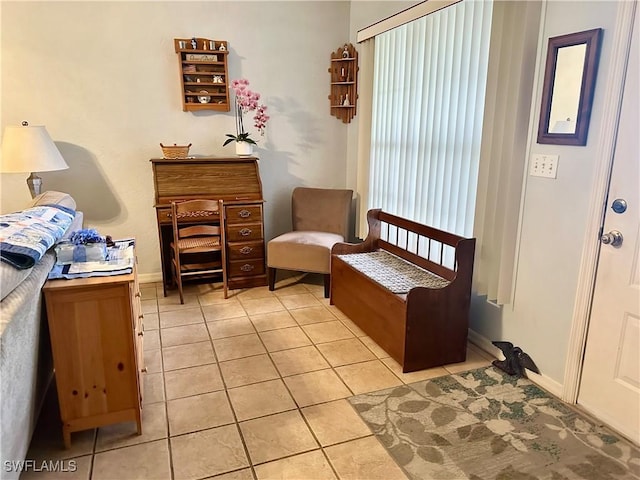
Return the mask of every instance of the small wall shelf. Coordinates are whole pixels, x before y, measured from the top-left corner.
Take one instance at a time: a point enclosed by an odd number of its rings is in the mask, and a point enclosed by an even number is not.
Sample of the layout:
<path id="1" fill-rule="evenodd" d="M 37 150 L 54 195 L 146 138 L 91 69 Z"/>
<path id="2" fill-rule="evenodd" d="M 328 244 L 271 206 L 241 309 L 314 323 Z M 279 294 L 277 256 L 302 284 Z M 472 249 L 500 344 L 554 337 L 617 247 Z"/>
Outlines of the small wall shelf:
<path id="1" fill-rule="evenodd" d="M 175 51 L 179 57 L 179 69 L 181 81 L 181 90 L 183 111 L 211 110 L 224 111 L 230 111 L 228 84 L 227 62 L 228 48 L 228 42 L 203 38 L 178 38 L 173 40 Z"/>
<path id="2" fill-rule="evenodd" d="M 357 90 L 358 54 L 352 44 L 346 44 L 331 54 L 331 64 L 328 70 L 331 76 L 330 85 L 330 93 L 329 97 L 331 115 L 343 121 L 343 123 L 349 123 L 356 114 L 356 108 L 358 95 Z"/>

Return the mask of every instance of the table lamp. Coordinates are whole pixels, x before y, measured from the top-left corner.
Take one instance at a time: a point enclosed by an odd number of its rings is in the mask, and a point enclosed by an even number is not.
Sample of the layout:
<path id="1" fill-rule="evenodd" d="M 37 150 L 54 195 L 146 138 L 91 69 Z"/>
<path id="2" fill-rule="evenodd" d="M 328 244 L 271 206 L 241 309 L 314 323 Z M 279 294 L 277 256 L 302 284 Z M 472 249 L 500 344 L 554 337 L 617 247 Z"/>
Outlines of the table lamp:
<path id="1" fill-rule="evenodd" d="M 44 126 L 29 126 L 25 120 L 21 126 L 6 126 L 2 142 L 2 149 L 1 172 L 6 173 L 13 173 L 32 172 L 26 180 L 33 198 L 41 193 L 42 179 L 34 173 L 67 169 L 68 166 L 46 130 Z"/>

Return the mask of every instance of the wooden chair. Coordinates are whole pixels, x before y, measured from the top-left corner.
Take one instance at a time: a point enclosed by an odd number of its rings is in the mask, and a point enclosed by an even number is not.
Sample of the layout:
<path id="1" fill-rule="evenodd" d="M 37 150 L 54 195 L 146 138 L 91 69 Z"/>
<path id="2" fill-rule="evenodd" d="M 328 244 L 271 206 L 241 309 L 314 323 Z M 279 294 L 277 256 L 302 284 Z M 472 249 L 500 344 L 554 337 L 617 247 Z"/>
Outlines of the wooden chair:
<path id="1" fill-rule="evenodd" d="M 335 243 L 343 242 L 349 238 L 349 222 L 353 191 L 345 189 L 331 189 L 296 187 L 292 194 L 292 231 L 282 234 L 267 243 L 268 284 L 271 291 L 275 289 L 276 270 L 280 269 L 295 271 L 321 273 L 324 277 L 324 297 L 329 298 L 331 249 Z"/>
<path id="2" fill-rule="evenodd" d="M 224 298 L 227 298 L 227 278 L 225 249 L 224 210 L 222 200 L 196 199 L 198 200 L 177 201 L 171 202 L 171 215 L 173 227 L 173 240 L 170 245 L 173 284 L 178 286 L 181 304 L 184 304 L 183 291 L 183 278 L 201 278 L 222 275 Z"/>

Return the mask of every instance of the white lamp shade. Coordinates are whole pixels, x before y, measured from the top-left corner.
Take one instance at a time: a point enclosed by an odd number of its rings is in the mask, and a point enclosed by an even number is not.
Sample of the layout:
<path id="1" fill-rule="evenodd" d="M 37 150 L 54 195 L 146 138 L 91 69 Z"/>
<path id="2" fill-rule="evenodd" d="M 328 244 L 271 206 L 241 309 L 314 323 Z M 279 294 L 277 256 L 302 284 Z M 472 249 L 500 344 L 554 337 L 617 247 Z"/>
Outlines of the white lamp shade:
<path id="1" fill-rule="evenodd" d="M 6 126 L 2 142 L 1 172 L 6 173 L 41 172 L 67 169 L 68 166 L 44 126 Z"/>

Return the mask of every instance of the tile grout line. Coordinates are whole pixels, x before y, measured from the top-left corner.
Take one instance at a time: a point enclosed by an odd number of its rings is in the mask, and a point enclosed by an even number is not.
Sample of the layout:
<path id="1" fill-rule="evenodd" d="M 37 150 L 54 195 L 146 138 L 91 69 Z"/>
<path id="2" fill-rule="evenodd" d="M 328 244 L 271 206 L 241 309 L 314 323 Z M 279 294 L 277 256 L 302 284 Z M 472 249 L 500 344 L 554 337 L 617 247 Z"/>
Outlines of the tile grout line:
<path id="1" fill-rule="evenodd" d="M 205 325 L 211 344 L 211 345 L 217 365 L 219 375 L 222 383 L 226 398 L 234 420 L 234 424 L 242 445 L 249 468 L 254 479 L 257 477 L 245 439 L 239 423 L 236 411 L 231 400 L 223 373 L 220 365 L 220 361 L 214 345 L 210 330 L 206 325 L 206 316 L 205 319 Z M 246 312 L 246 309 L 241 304 L 241 308 Z M 204 318 L 204 311 L 202 311 L 203 316 Z"/>
<path id="2" fill-rule="evenodd" d="M 278 327 L 259 331 L 241 300 L 236 299 L 246 316 L 224 318 L 208 321 L 203 308 L 216 304 L 204 305 L 200 304 L 200 294 L 196 294 L 198 304 L 202 320 L 193 324 L 189 324 L 161 327 L 160 313 L 169 313 L 177 310 L 169 310 L 165 312 L 160 312 L 158 299 L 156 296 L 156 312 L 158 316 L 158 325 L 159 349 L 164 398 L 165 422 L 167 433 L 166 441 L 169 447 L 169 459 L 172 478 L 175 478 L 173 459 L 173 453 L 171 447 L 171 438 L 183 436 L 194 432 L 186 432 L 172 436 L 170 431 L 169 420 L 167 386 L 165 380 L 165 374 L 169 372 L 178 372 L 195 366 L 177 368 L 169 371 L 165 370 L 164 348 L 162 342 L 162 329 L 189 325 L 203 323 L 207 332 L 208 344 L 213 352 L 214 361 L 217 365 L 217 370 L 221 380 L 222 388 L 213 392 L 223 390 L 233 416 L 233 422 L 224 425 L 220 425 L 213 428 L 231 425 L 235 423 L 252 475 L 257 478 L 255 466 L 282 460 L 318 450 L 322 451 L 323 456 L 337 478 L 340 478 L 325 449 L 326 448 L 364 438 L 375 435 L 369 430 L 369 434 L 329 445 L 323 446 L 304 413 L 303 409 L 314 406 L 319 406 L 342 400 L 346 400 L 353 410 L 353 406 L 348 399 L 356 395 L 339 374 L 335 368 L 373 361 L 381 362 L 387 370 L 404 385 L 408 384 L 401 378 L 370 348 L 362 341 L 357 332 L 352 330 L 346 322 L 329 308 L 324 302 L 309 289 L 307 285 L 304 285 L 307 290 L 334 319 L 329 321 L 339 321 L 342 326 L 353 335 L 348 339 L 341 339 L 315 343 L 303 327 L 309 325 L 315 325 L 328 322 L 323 321 L 301 324 L 291 311 L 306 308 L 310 308 L 311 306 L 298 307 L 289 309 L 278 295 L 274 294 L 263 298 L 275 298 L 284 309 L 277 312 L 285 312 L 292 317 L 295 324 L 288 327 L 297 327 L 302 331 L 305 338 L 310 341 L 310 345 L 294 347 L 271 351 L 266 346 L 261 334 L 269 331 L 280 330 L 287 327 Z M 255 464 L 251 458 L 240 424 L 256 419 L 268 417 L 291 411 L 297 411 L 315 442 L 317 447 L 304 451 Z M 284 386 L 295 407 L 279 412 L 271 413 L 241 421 L 240 422 L 228 392 L 233 389 L 274 380 L 279 380 Z M 251 325 L 253 331 L 250 335 L 256 335 L 265 352 L 263 353 L 235 358 L 221 362 L 218 356 L 209 324 L 224 320 L 233 320 L 246 317 Z M 303 406 L 296 399 L 285 380 L 287 378 L 323 370 L 330 369 L 351 395 L 337 399 L 324 401 Z M 255 381 L 234 387 L 230 387 L 224 377 L 221 364 L 227 361 L 240 360 L 265 355 L 269 359 L 277 377 L 269 380 Z M 285 375 L 277 366 L 272 355 L 279 352 L 284 352 L 304 347 L 312 347 L 328 365 L 328 367 L 290 375 Z M 373 359 L 354 362 L 335 366 L 329 361 L 327 356 L 317 347 L 319 345 L 352 339 L 356 339 L 360 345 L 373 355 Z M 98 436 L 98 430 L 96 430 L 93 442 L 93 448 L 91 459 L 90 475 L 93 475 L 93 468 L 96 452 Z M 242 467 L 232 471 L 215 474 L 220 475 L 242 470 L 247 467 Z M 172 400 L 202 395 L 201 393 L 176 398 Z M 199 342 L 189 342 L 185 344 L 179 344 L 174 346 L 192 345 Z M 230 335 L 216 340 L 236 337 L 241 335 Z M 204 428 L 195 432 L 205 431 L 211 428 Z M 257 300 L 263 297 L 257 297 L 249 300 Z M 263 312 L 266 314 L 274 312 Z"/>
<path id="3" fill-rule="evenodd" d="M 156 302 L 158 310 L 157 312 L 158 318 L 158 332 L 160 353 L 162 384 L 164 400 L 165 425 L 167 437 L 166 438 L 168 454 L 169 468 L 170 475 L 172 480 L 175 480 L 175 475 L 173 458 L 173 454 L 169 421 L 168 401 L 168 397 L 165 380 L 164 356 L 162 353 L 163 350 L 162 345 L 162 336 L 161 332 L 162 328 L 161 319 L 158 300 L 156 291 Z"/>
<path id="4" fill-rule="evenodd" d="M 318 450 L 319 449 L 322 453 L 332 471 L 339 480 L 340 477 L 334 466 L 329 459 L 320 441 L 302 411 L 303 407 L 298 402 L 290 389 L 289 385 L 284 380 L 285 376 L 283 376 L 279 369 L 271 354 L 274 353 L 268 349 L 252 321 L 252 325 L 255 330 L 258 337 L 272 365 L 279 376 L 279 379 L 284 386 L 291 399 L 292 399 L 296 408 L 262 416 L 255 418 L 264 418 L 289 411 L 297 411 L 299 416 L 301 417 L 309 432 L 316 443 L 318 449 L 313 449 L 302 452 L 298 452 L 292 455 L 279 458 L 256 464 L 252 460 L 244 441 L 244 437 L 242 435 L 243 444 L 245 447 L 247 457 L 250 461 L 252 470 L 256 478 L 255 466 L 282 460 L 306 453 Z M 278 298 L 279 302 L 285 307 L 285 311 L 289 313 L 293 318 L 297 326 L 303 333 L 317 352 L 324 358 L 322 354 L 317 348 L 315 343 L 290 312 L 290 311 Z M 251 322 L 251 319 L 243 304 L 242 306 Z M 290 349 L 278 350 L 279 351 L 291 350 L 300 347 L 295 347 Z M 237 425 L 240 432 L 241 432 L 240 424 L 238 421 Z M 326 404 L 330 402 L 323 402 L 314 405 Z M 344 383 L 338 375 L 338 377 L 343 385 Z M 350 389 L 345 385 L 348 391 L 352 393 Z M 244 420 L 249 421 L 254 420 L 254 418 Z M 264 382 L 256 382 L 253 384 L 262 383 Z M 327 362 L 332 370 L 331 364 Z M 231 401 L 229 397 L 229 401 L 232 406 Z M 337 375 L 337 372 L 333 372 Z M 228 396 L 228 388 L 227 391 Z"/>

